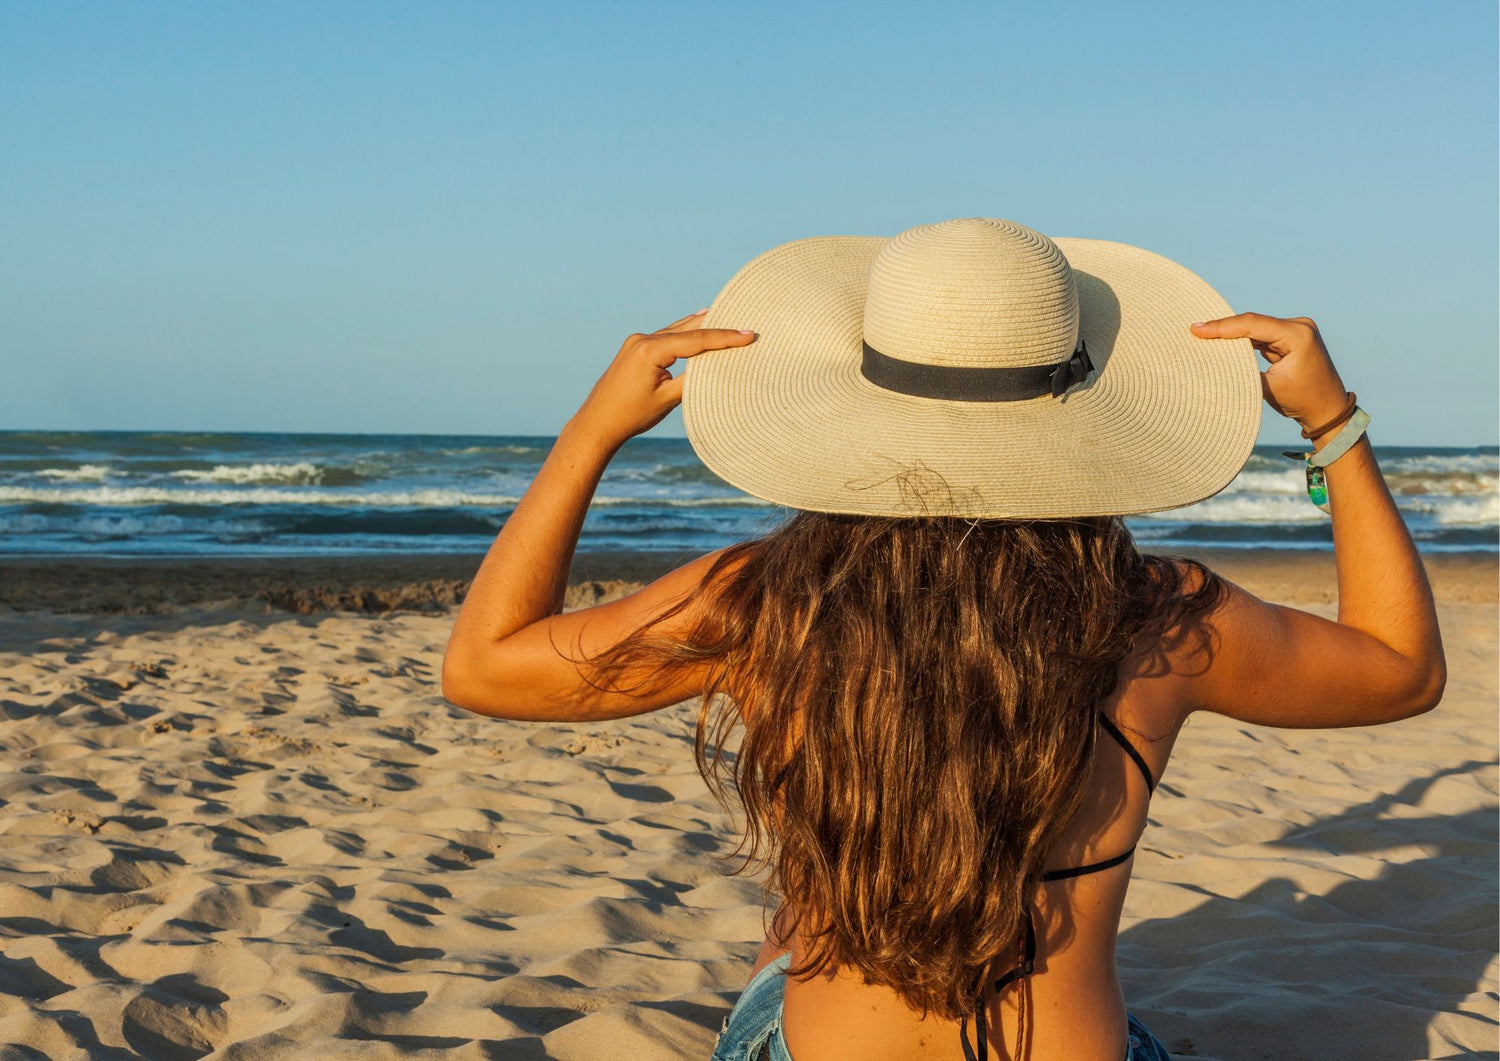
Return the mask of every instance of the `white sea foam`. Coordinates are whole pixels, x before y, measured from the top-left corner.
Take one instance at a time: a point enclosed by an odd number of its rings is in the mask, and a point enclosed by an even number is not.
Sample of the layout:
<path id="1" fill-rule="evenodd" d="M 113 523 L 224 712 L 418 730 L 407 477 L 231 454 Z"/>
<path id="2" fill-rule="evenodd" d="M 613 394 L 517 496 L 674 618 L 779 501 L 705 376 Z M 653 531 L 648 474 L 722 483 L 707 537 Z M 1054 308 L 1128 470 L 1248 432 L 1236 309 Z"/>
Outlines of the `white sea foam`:
<path id="1" fill-rule="evenodd" d="M 1132 517 L 1134 519 L 1156 519 L 1184 523 L 1247 524 L 1260 525 L 1315 522 L 1328 519 L 1327 515 L 1307 500 L 1304 485 L 1300 496 L 1233 495 L 1226 492 L 1184 508 Z"/>
<path id="2" fill-rule="evenodd" d="M 639 506 L 648 507 L 661 506 L 681 508 L 720 507 L 774 507 L 771 503 L 749 495 L 724 496 L 685 498 L 622 496 L 621 497 L 597 496 L 593 499 L 593 505 L 616 506 Z"/>
<path id="3" fill-rule="evenodd" d="M 253 519 L 218 519 L 206 522 L 168 514 L 100 514 L 50 515 L 24 513 L 10 516 L 0 516 L 0 535 L 73 535 L 89 540 L 107 540 L 188 534 L 208 534 L 220 541 L 234 541 L 264 535 L 270 528 L 265 522 Z"/>
<path id="4" fill-rule="evenodd" d="M 73 531 L 88 540 L 112 540 L 136 538 L 148 534 L 178 534 L 187 529 L 186 521 L 174 516 L 159 516 L 144 518 L 130 516 L 90 515 L 77 520 Z"/>
<path id="5" fill-rule="evenodd" d="M 605 481 L 627 481 L 659 486 L 664 489 L 674 489 L 686 484 L 724 485 L 723 480 L 703 465 L 695 463 L 657 463 L 649 467 L 616 466 L 607 470 Z"/>
<path id="6" fill-rule="evenodd" d="M 1403 464 L 1393 462 L 1382 469 L 1391 491 L 1399 497 L 1422 495 L 1434 497 L 1451 497 L 1495 494 L 1500 485 L 1500 476 L 1464 462 L 1442 468 L 1415 458 Z M 1305 493 L 1305 470 L 1300 463 L 1288 462 L 1285 467 L 1275 470 L 1245 470 L 1239 473 L 1220 496 L 1286 495 L 1299 497 Z"/>
<path id="7" fill-rule="evenodd" d="M 318 466 L 308 462 L 298 462 L 293 464 L 259 463 L 244 465 L 230 465 L 220 464 L 209 470 L 195 469 L 185 469 L 172 472 L 172 477 L 192 482 L 239 484 L 282 484 L 317 485 L 322 481 L 323 473 Z"/>
<path id="8" fill-rule="evenodd" d="M 1137 516 L 1132 519 L 1193 523 L 1260 525 L 1316 523 L 1330 518 L 1305 497 L 1305 485 L 1294 495 L 1236 495 L 1227 491 L 1191 506 L 1170 511 Z M 1500 494 L 1480 497 L 1427 497 L 1397 496 L 1398 508 L 1409 516 L 1422 515 L 1441 525 L 1459 527 L 1495 527 L 1500 524 Z"/>
<path id="9" fill-rule="evenodd" d="M 1305 473 L 1302 466 L 1290 463 L 1282 470 L 1241 471 L 1225 490 L 1226 494 L 1237 495 L 1260 494 L 1301 494 L 1305 492 Z"/>
<path id="10" fill-rule="evenodd" d="M 54 530 L 54 518 L 33 513 L 23 513 L 11 516 L 0 516 L 0 534 L 7 535 L 38 534 Z"/>
<path id="11" fill-rule="evenodd" d="M 0 535 L 65 535 L 89 541 L 127 540 L 150 536 L 177 535 L 193 529 L 189 522 L 178 516 L 164 515 L 123 515 L 91 513 L 71 516 L 53 516 L 29 514 L 0 518 Z"/>
<path id="12" fill-rule="evenodd" d="M 1478 472 L 1467 472 L 1443 474 L 1424 474 L 1412 471 L 1386 471 L 1385 477 L 1392 491 L 1397 494 L 1423 494 L 1437 496 L 1449 496 L 1494 494 L 1500 485 L 1500 478 L 1493 474 Z"/>
<path id="13" fill-rule="evenodd" d="M 491 454 L 495 453 L 511 455 L 539 455 L 545 451 L 537 447 L 520 445 L 508 444 L 506 445 L 484 445 L 472 446 L 454 449 L 443 449 L 436 452 L 443 455 L 464 455 Z"/>
<path id="14" fill-rule="evenodd" d="M 39 488 L 0 485 L 0 503 L 24 503 L 31 502 L 105 506 L 181 504 L 221 505 L 250 505 L 412 507 L 509 507 L 520 501 L 516 495 L 478 493 L 438 488 L 404 491 L 345 493 L 330 491 L 301 491 L 266 488 L 234 490 L 109 486 L 89 488 Z M 605 497 L 597 497 L 593 504 L 605 506 L 662 506 L 684 508 L 735 506 L 762 506 L 766 503 L 750 497 L 732 496 L 697 498 Z"/>
<path id="15" fill-rule="evenodd" d="M 1460 453 L 1456 454 L 1425 454 L 1382 458 L 1382 469 L 1388 472 L 1428 471 L 1440 474 L 1466 473 L 1495 475 L 1500 473 L 1500 455 L 1479 453 Z"/>
<path id="16" fill-rule="evenodd" d="M 1500 523 L 1500 496 L 1492 495 L 1487 497 L 1467 498 L 1450 498 L 1434 502 L 1424 502 L 1421 507 L 1430 512 L 1435 522 L 1447 526 L 1494 526 Z"/>
<path id="17" fill-rule="evenodd" d="M 108 465 L 84 464 L 74 468 L 51 468 L 39 470 L 35 474 L 39 477 L 67 482 L 95 482 L 102 481 L 111 474 L 112 470 Z"/>

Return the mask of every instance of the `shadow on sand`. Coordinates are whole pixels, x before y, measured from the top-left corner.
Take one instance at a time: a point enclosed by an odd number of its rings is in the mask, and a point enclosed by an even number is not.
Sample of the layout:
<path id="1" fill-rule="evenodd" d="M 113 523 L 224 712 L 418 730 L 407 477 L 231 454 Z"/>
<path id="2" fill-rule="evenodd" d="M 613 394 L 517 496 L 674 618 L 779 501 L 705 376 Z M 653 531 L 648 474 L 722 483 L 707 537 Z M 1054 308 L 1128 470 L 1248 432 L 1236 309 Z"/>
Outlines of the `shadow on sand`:
<path id="1" fill-rule="evenodd" d="M 1443 778 L 1495 770 L 1494 759 L 1467 761 L 1291 831 L 1266 846 L 1285 850 L 1289 862 L 1323 862 L 1335 872 L 1339 856 L 1392 852 L 1378 875 L 1364 879 L 1352 876 L 1323 894 L 1309 894 L 1287 877 L 1268 879 L 1236 897 L 1208 894 L 1200 905 L 1176 917 L 1141 922 L 1119 935 L 1120 974 L 1131 1008 L 1178 1056 L 1204 1056 L 1230 1060 L 1338 1057 L 1411 1061 L 1434 1057 L 1485 1056 L 1455 1045 L 1445 1049 L 1429 1045 L 1429 1027 L 1439 1013 L 1454 1012 L 1478 989 L 1497 948 L 1497 814 L 1489 807 L 1449 815 L 1422 813 L 1416 809 L 1434 783 Z M 1215 1013 L 1209 1024 L 1187 1014 Z M 1495 1024 L 1470 1008 L 1470 1020 Z"/>

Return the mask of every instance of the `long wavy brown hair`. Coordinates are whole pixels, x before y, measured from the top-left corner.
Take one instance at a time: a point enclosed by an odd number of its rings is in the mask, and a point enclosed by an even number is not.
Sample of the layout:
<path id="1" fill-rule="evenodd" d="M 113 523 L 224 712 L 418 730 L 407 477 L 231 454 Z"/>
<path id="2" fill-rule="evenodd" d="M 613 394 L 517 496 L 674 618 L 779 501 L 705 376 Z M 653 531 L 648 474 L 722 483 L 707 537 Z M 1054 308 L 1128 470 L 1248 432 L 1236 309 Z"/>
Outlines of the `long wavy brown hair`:
<path id="1" fill-rule="evenodd" d="M 1025 521 L 871 517 L 802 512 L 765 537 L 729 548 L 716 560 L 697 598 L 682 601 L 589 663 L 595 681 L 616 683 L 625 670 L 662 676 L 671 667 L 711 665 L 695 742 L 699 767 L 718 798 L 729 800 L 728 778 L 746 816 L 740 871 L 770 867 L 772 890 L 786 896 L 796 931 L 810 946 L 790 975 L 808 978 L 832 963 L 858 970 L 869 983 L 887 985 L 916 1010 L 956 1020 L 973 1012 L 987 967 L 1017 939 L 1049 849 L 1080 806 L 1095 750 L 1095 710 L 1115 689 L 1120 664 L 1141 642 L 1216 604 L 1226 587 L 1203 564 L 1140 554 L 1120 517 Z M 691 605 L 696 617 L 686 635 L 662 636 L 651 628 Z M 726 749 L 736 727 L 744 728 L 736 755 Z"/>

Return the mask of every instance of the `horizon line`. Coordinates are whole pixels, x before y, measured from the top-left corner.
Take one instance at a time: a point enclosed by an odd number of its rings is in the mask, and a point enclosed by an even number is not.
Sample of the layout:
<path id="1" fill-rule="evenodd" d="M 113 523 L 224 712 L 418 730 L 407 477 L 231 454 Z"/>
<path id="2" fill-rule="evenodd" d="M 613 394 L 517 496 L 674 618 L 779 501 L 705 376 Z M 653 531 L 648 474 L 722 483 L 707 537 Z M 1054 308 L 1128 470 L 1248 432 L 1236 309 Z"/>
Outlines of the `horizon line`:
<path id="1" fill-rule="evenodd" d="M 188 435 L 197 434 L 242 435 L 301 435 L 345 437 L 436 437 L 556 439 L 558 434 L 420 431 L 351 431 L 256 429 L 187 428 L 26 428 L 0 427 L 0 436 L 16 434 L 128 434 Z M 1492 449 L 1500 452 L 1500 438 L 1495 441 L 1464 444 L 1446 443 L 1371 442 L 1375 448 L 1394 447 L 1441 449 Z M 1281 441 L 1256 441 L 1255 447 L 1280 447 L 1297 448 L 1308 444 L 1301 436 Z M 687 435 L 647 434 L 634 436 L 626 441 L 688 441 Z"/>

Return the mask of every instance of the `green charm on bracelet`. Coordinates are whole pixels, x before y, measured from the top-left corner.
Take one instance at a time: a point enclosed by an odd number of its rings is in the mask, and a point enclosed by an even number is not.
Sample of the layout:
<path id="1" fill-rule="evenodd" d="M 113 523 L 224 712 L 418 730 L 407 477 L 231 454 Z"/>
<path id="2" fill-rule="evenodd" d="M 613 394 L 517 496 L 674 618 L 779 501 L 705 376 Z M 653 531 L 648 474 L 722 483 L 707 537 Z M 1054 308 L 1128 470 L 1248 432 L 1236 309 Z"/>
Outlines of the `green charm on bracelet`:
<path id="1" fill-rule="evenodd" d="M 1310 500 L 1322 510 L 1331 513 L 1328 495 L 1325 469 L 1350 449 L 1363 436 L 1371 418 L 1361 409 L 1356 406 L 1353 414 L 1334 438 L 1319 451 L 1283 451 L 1283 455 L 1289 458 L 1305 461 L 1307 492 Z"/>
<path id="2" fill-rule="evenodd" d="M 1326 475 L 1323 468 L 1309 463 L 1306 467 L 1307 493 L 1314 504 L 1325 511 L 1331 511 L 1328 501 L 1326 481 Z"/>

